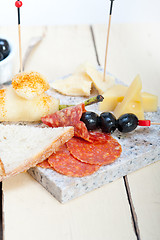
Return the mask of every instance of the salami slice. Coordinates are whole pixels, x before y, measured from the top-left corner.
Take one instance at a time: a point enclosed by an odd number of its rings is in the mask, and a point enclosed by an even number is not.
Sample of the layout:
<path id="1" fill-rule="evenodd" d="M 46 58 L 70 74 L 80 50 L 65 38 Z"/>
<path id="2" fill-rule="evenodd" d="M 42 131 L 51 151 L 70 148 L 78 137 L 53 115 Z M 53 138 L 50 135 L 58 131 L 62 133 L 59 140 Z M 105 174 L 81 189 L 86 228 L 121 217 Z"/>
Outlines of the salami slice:
<path id="1" fill-rule="evenodd" d="M 86 163 L 93 164 L 104 165 L 113 163 L 120 155 L 122 150 L 120 144 L 113 138 L 109 135 L 108 136 L 108 140 L 102 142 L 94 141 L 91 143 L 84 140 L 80 138 L 74 137 L 71 139 L 66 143 L 69 151 L 75 158 L 81 161 Z"/>
<path id="2" fill-rule="evenodd" d="M 93 174 L 94 172 L 98 170 L 100 166 L 96 165 L 92 165 L 90 164 L 84 163 L 74 158 L 70 153 L 66 145 L 63 145 L 56 154 L 52 154 L 49 158 L 48 161 L 51 166 L 58 172 L 65 175 L 73 177 L 82 177 Z"/>
<path id="3" fill-rule="evenodd" d="M 50 163 L 49 165 L 48 160 L 49 159 L 45 160 L 42 162 L 38 164 L 37 163 L 37 167 L 46 168 L 51 168 Z"/>
<path id="4" fill-rule="evenodd" d="M 86 112 L 84 103 L 81 103 L 81 104 L 63 109 L 54 113 L 41 118 L 42 122 L 47 125 L 51 127 L 56 127 L 73 126 L 74 128 L 74 135 L 78 137 L 80 137 L 89 141 L 90 141 L 89 137 L 89 133 L 87 129 L 85 124 L 81 121 L 80 120 L 83 112 Z"/>
<path id="5" fill-rule="evenodd" d="M 91 142 L 95 142 L 99 143 L 97 142 L 101 143 L 105 142 L 111 139 L 111 138 L 110 134 L 106 133 L 98 132 L 90 131 L 89 133 L 89 137 Z"/>

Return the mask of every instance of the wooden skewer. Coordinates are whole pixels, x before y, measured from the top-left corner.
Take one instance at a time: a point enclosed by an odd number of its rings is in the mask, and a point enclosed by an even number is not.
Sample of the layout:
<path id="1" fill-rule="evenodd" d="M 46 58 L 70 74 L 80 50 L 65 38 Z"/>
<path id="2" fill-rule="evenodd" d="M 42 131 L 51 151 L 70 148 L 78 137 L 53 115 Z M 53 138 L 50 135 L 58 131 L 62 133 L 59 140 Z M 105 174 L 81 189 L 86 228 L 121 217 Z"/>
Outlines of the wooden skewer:
<path id="1" fill-rule="evenodd" d="M 21 27 L 19 23 L 18 28 L 19 42 L 19 52 L 20 66 L 20 72 L 24 71 L 23 70 L 22 59 L 22 52 L 21 39 Z"/>
<path id="2" fill-rule="evenodd" d="M 160 125 L 160 123 L 151 122 L 151 125 Z"/>
<path id="3" fill-rule="evenodd" d="M 108 51 L 109 37 L 110 28 L 111 20 L 111 14 L 109 17 L 108 29 L 107 36 L 106 48 L 105 59 L 104 69 L 103 80 L 104 81 L 105 81 L 106 71 L 107 57 Z"/>
<path id="4" fill-rule="evenodd" d="M 108 52 L 109 38 L 110 29 L 111 21 L 112 10 L 113 2 L 115 0 L 111 0 L 110 10 L 109 19 L 108 28 L 107 35 L 106 48 L 105 57 L 104 70 L 103 77 L 103 81 L 105 81 L 106 72 L 107 58 Z"/>
<path id="5" fill-rule="evenodd" d="M 15 3 L 16 8 L 17 6 L 18 16 L 18 30 L 19 44 L 19 53 L 20 67 L 20 72 L 24 71 L 23 70 L 22 57 L 22 53 L 21 38 L 21 32 L 20 17 L 20 7 L 22 6 L 22 2 L 19 0 L 17 0 Z"/>

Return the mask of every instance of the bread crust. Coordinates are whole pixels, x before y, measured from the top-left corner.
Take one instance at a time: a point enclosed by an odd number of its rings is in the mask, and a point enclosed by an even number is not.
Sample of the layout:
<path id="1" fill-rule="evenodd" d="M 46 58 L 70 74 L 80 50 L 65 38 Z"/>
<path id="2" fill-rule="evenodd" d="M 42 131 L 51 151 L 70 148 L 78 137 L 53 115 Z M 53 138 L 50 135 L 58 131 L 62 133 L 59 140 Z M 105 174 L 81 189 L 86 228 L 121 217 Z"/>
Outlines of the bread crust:
<path id="1" fill-rule="evenodd" d="M 25 165 L 24 163 L 13 171 L 6 174 L 7 175 L 0 176 L 0 181 L 2 181 L 7 178 L 11 176 L 17 175 L 17 174 L 28 170 L 29 168 L 34 167 L 39 163 L 43 161 L 49 157 L 49 156 L 57 151 L 58 151 L 59 147 L 62 145 L 74 136 L 74 128 L 72 127 L 70 127 L 63 135 L 55 139 L 46 149 L 35 156 L 34 158 L 28 159 L 27 163 Z M 0 166 L 1 168 L 3 164 L 0 160 Z M 2 169 L 4 170 L 4 166 Z"/>
<path id="2" fill-rule="evenodd" d="M 6 175 L 5 172 L 4 166 L 2 160 L 0 158 L 0 175 L 4 175 L 5 176 Z"/>

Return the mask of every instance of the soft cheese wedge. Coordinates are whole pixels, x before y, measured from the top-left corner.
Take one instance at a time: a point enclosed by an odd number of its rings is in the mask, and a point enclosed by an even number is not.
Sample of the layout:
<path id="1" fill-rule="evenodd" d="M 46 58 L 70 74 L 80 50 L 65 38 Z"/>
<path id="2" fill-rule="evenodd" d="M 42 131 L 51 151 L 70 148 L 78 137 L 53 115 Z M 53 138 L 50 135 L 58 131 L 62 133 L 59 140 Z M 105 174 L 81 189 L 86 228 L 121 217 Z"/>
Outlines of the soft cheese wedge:
<path id="1" fill-rule="evenodd" d="M 10 87 L 9 87 L 5 89 L 0 89 L 0 121 L 16 121 L 14 122 L 21 121 L 40 121 L 42 117 L 48 114 L 53 113 L 58 110 L 59 110 L 59 100 L 54 98 L 50 96 L 45 93 L 41 94 L 41 95 L 29 100 L 23 98 L 17 95 L 13 89 L 11 85 Z"/>
<path id="2" fill-rule="evenodd" d="M 65 95 L 78 96 L 89 96 L 90 94 L 92 83 L 92 82 L 89 76 L 85 73 L 78 73 L 73 75 L 72 75 L 67 78 L 63 79 L 57 80 L 51 83 L 50 86 L 56 90 L 57 91 Z"/>
<path id="3" fill-rule="evenodd" d="M 117 84 L 107 90 L 103 95 L 104 99 L 102 103 L 101 101 L 99 104 L 99 110 L 102 111 L 114 111 L 114 110 L 118 103 L 122 102 L 127 91 L 128 87 L 125 86 L 120 84 Z M 158 105 L 158 97 L 149 93 L 145 92 L 140 93 L 142 97 L 142 101 L 144 112 L 152 112 L 157 111 Z"/>
<path id="4" fill-rule="evenodd" d="M 142 87 L 142 83 L 139 75 L 138 74 L 131 84 L 128 89 L 126 93 L 122 102 L 118 103 L 114 111 L 114 114 L 116 117 L 117 118 L 123 114 L 127 113 L 131 113 L 135 114 L 138 118 L 139 119 L 144 119 L 144 112 L 142 102 L 141 91 Z"/>
<path id="5" fill-rule="evenodd" d="M 57 151 L 59 147 L 73 137 L 74 133 L 74 128 L 72 127 L 49 128 L 45 127 L 45 128 L 29 126 L 15 125 L 4 125 L 0 124 L 0 182 L 7 177 L 15 175 L 19 173 L 27 170 L 31 167 L 35 166 L 39 163 L 48 158 L 49 156 Z"/>
<path id="6" fill-rule="evenodd" d="M 89 76 L 93 83 L 93 84 L 97 90 L 98 90 L 99 94 L 103 94 L 104 92 L 115 84 L 115 80 L 112 76 L 106 75 L 105 82 L 103 79 L 103 73 L 100 72 L 88 63 L 81 65 L 76 69 L 76 73 L 84 72 Z"/>

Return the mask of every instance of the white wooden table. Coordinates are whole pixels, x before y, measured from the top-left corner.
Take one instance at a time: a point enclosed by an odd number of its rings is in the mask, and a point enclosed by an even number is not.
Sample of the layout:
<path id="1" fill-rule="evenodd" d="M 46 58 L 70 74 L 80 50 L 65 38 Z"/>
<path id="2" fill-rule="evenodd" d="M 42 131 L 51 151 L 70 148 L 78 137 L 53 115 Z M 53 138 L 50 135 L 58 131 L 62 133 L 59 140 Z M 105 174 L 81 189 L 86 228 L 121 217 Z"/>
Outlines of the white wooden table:
<path id="1" fill-rule="evenodd" d="M 42 240 L 46 239 L 65 240 L 152 240 L 160 240 L 160 162 L 158 162 L 107 185 L 65 204 L 61 204 L 56 200 L 39 184 L 26 173 L 13 177 L 3 182 L 3 212 L 4 226 L 3 231 L 5 240 Z M 94 26 L 82 26 L 48 27 L 46 37 L 41 44 L 37 47 L 28 60 L 26 70 L 35 70 L 45 75 L 49 81 L 73 72 L 76 67 L 83 62 L 88 61 L 95 65 L 100 64 L 103 66 L 107 25 Z M 109 47 L 107 70 L 125 83 L 130 84 L 138 72 L 140 74 L 143 82 L 143 90 L 159 95 L 160 85 L 160 24 L 144 24 L 124 25 L 113 24 L 111 28 Z M 30 38 L 41 34 L 43 27 L 23 27 L 22 32 L 23 54 L 27 46 Z M 17 31 L 17 27 L 1 28 L 0 32 L 18 41 Z M 18 62 L 16 70 L 18 72 Z"/>

